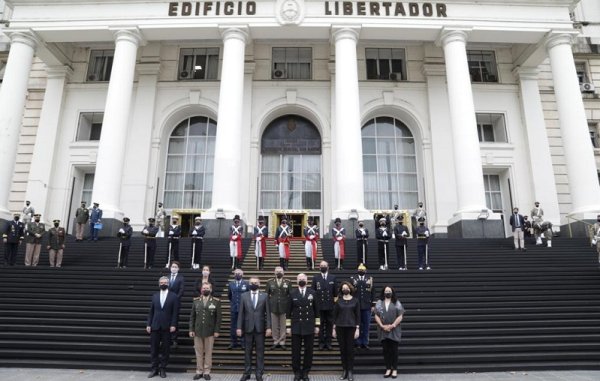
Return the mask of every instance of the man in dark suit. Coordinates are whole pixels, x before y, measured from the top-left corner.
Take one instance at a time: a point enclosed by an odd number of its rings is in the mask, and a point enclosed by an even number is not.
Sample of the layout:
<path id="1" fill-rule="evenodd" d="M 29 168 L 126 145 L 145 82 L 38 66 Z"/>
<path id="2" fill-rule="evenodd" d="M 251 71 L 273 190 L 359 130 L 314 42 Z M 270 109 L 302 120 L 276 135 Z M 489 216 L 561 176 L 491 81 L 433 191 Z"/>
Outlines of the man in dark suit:
<path id="1" fill-rule="evenodd" d="M 234 280 L 229 282 L 228 287 L 228 298 L 230 302 L 231 319 L 230 320 L 230 344 L 228 349 L 233 349 L 241 345 L 242 349 L 244 348 L 244 339 L 243 336 L 238 344 L 238 338 L 236 334 L 237 326 L 237 322 L 241 299 L 241 295 L 249 290 L 249 285 L 247 281 L 243 279 L 243 271 L 237 268 L 234 272 Z"/>
<path id="2" fill-rule="evenodd" d="M 524 246 L 524 235 L 525 221 L 523 216 L 519 212 L 519 208 L 515 207 L 509 221 L 512 228 L 514 240 L 514 246 L 515 250 L 519 250 L 526 251 L 526 248 Z"/>
<path id="3" fill-rule="evenodd" d="M 160 291 L 153 295 L 147 321 L 146 331 L 150 334 L 151 342 L 151 370 L 148 379 L 158 375 L 162 378 L 166 378 L 166 365 L 167 367 L 170 351 L 170 334 L 176 331 L 179 307 L 179 299 L 174 292 L 169 292 L 169 278 L 164 276 L 159 279 L 159 285 Z"/>
<path id="4" fill-rule="evenodd" d="M 172 261 L 170 267 L 171 272 L 169 282 L 169 288 L 170 292 L 176 295 L 181 305 L 181 300 L 184 294 L 185 282 L 183 274 L 178 274 L 180 267 L 180 263 L 176 261 Z M 177 330 L 171 334 L 172 349 L 176 349 L 178 346 L 178 342 L 177 338 L 178 334 Z M 180 311 L 177 311 L 178 316 Z"/>
<path id="5" fill-rule="evenodd" d="M 301 273 L 297 276 L 298 288 L 293 290 L 290 294 L 290 299 L 288 305 L 288 317 L 286 324 L 291 327 L 286 330 L 292 337 L 292 366 L 294 373 L 294 381 L 309 381 L 309 373 L 311 369 L 313 357 L 313 335 L 318 335 L 320 322 L 317 317 L 318 313 L 315 291 L 307 287 L 307 276 Z M 302 362 L 301 353 L 304 344 L 304 358 Z"/>
<path id="6" fill-rule="evenodd" d="M 240 381 L 244 381 L 249 380 L 252 367 L 252 352 L 254 347 L 256 354 L 256 381 L 262 381 L 262 376 L 264 372 L 264 358 L 265 336 L 271 336 L 271 322 L 270 307 L 268 301 L 268 297 L 266 293 L 259 292 L 260 282 L 258 277 L 251 277 L 249 284 L 250 292 L 242 293 L 240 301 L 236 333 L 238 337 L 245 336 L 245 370 Z"/>
<path id="7" fill-rule="evenodd" d="M 328 263 L 325 261 L 321 261 L 320 266 L 320 273 L 313 276 L 312 283 L 312 289 L 315 291 L 317 308 L 319 313 L 320 323 L 321 327 L 319 335 L 319 349 L 321 350 L 325 348 L 328 350 L 332 349 L 332 341 L 333 319 L 334 299 L 337 295 L 336 279 L 334 275 L 328 273 Z"/>

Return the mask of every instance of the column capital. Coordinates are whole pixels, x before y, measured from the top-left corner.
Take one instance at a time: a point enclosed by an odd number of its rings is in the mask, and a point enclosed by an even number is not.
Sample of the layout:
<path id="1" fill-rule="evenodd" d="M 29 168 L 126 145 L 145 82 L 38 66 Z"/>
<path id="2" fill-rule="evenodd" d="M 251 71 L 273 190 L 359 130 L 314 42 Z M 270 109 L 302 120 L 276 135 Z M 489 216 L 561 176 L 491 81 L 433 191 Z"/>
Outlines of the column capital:
<path id="1" fill-rule="evenodd" d="M 66 65 L 57 65 L 55 66 L 47 66 L 46 70 L 48 79 L 57 79 L 66 78 L 70 77 L 73 73 L 73 69 L 70 66 Z"/>
<path id="2" fill-rule="evenodd" d="M 461 42 L 465 44 L 468 40 L 469 35 L 472 29 L 468 28 L 444 28 L 441 32 L 436 43 L 439 46 L 444 46 L 452 42 Z"/>
<path id="3" fill-rule="evenodd" d="M 538 78 L 539 73 L 539 69 L 536 67 L 515 67 L 512 72 L 516 79 L 521 80 L 537 80 Z"/>
<path id="4" fill-rule="evenodd" d="M 547 51 L 559 45 L 567 45 L 572 46 L 574 38 L 578 33 L 566 32 L 551 32 L 547 37 L 545 43 Z"/>
<path id="5" fill-rule="evenodd" d="M 43 44 L 41 40 L 33 31 L 25 29 L 13 29 L 15 30 L 8 29 L 4 29 L 3 32 L 5 34 L 10 38 L 11 44 L 24 44 L 30 47 L 35 50 L 39 46 Z"/>
<path id="6" fill-rule="evenodd" d="M 231 39 L 237 39 L 241 41 L 245 44 L 249 41 L 250 37 L 249 28 L 245 25 L 241 25 L 237 26 L 229 26 L 225 27 L 219 26 L 219 31 L 224 42 Z"/>
<path id="7" fill-rule="evenodd" d="M 343 39 L 350 39 L 356 42 L 358 41 L 361 29 L 361 26 L 332 26 L 331 30 L 331 34 L 333 42 L 336 42 Z"/>
<path id="8" fill-rule="evenodd" d="M 122 41 L 126 41 L 132 43 L 137 46 L 145 44 L 145 41 L 142 34 L 138 28 L 131 28 L 117 28 L 111 29 L 113 33 L 115 39 L 115 43 L 118 43 Z"/>

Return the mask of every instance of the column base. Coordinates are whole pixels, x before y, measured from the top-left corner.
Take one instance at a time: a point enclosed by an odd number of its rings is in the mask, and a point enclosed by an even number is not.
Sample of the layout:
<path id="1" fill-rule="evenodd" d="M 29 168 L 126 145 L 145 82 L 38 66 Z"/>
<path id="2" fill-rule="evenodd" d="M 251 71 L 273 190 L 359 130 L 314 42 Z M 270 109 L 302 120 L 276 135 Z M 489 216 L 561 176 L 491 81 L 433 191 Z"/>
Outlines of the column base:
<path id="1" fill-rule="evenodd" d="M 478 219 L 480 213 L 461 213 L 454 216 L 449 222 L 447 236 L 449 238 L 505 238 L 505 234 L 504 225 L 502 220 L 500 214 L 493 214 L 491 211 L 487 219 Z"/>
<path id="2" fill-rule="evenodd" d="M 233 224 L 233 218 L 227 219 L 228 218 L 210 219 L 206 219 L 204 217 L 202 222 L 206 230 L 205 238 L 229 238 L 229 229 Z M 248 236 L 246 223 L 241 219 L 240 224 L 243 228 L 244 238 Z"/>

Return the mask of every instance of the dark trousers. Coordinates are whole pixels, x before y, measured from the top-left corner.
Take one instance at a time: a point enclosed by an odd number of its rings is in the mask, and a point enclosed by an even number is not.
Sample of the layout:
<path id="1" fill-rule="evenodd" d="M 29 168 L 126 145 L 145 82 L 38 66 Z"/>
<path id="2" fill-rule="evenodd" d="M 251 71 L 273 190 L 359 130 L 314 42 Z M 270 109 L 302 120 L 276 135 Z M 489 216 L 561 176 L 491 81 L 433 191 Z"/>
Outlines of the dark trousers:
<path id="1" fill-rule="evenodd" d="M 306 335 L 292 334 L 292 367 L 295 376 L 307 377 L 311 369 L 313 357 L 313 335 L 311 334 Z M 302 363 L 302 346 L 304 346 L 304 358 Z"/>
<path id="2" fill-rule="evenodd" d="M 367 309 L 361 309 L 360 332 L 359 337 L 356 341 L 356 344 L 361 345 L 368 345 L 369 341 L 369 332 L 371 317 L 371 308 Z"/>
<path id="3" fill-rule="evenodd" d="M 362 263 L 366 265 L 368 249 L 368 245 L 366 240 L 357 240 L 357 261 L 358 263 Z M 364 250 L 364 262 L 363 259 L 363 248 Z"/>
<path id="4" fill-rule="evenodd" d="M 169 253 L 167 253 L 167 261 L 169 261 L 167 264 L 169 264 L 174 261 L 179 261 L 179 240 L 174 239 L 169 242 L 171 251 L 170 256 L 170 262 L 169 259 Z"/>
<path id="5" fill-rule="evenodd" d="M 378 254 L 379 266 L 384 266 L 386 261 L 385 258 L 387 252 L 387 261 L 389 266 L 389 249 L 388 242 L 380 241 L 378 241 Z"/>
<path id="6" fill-rule="evenodd" d="M 95 224 L 96 223 L 91 223 L 89 224 L 90 228 L 90 235 L 89 240 L 98 240 L 98 234 L 99 230 L 94 228 Z"/>
<path id="7" fill-rule="evenodd" d="M 127 246 L 123 245 L 121 247 L 121 251 L 120 260 L 118 266 L 120 267 L 127 266 L 128 262 L 128 256 L 130 248 L 130 247 L 128 244 Z"/>
<path id="8" fill-rule="evenodd" d="M 398 264 L 398 267 L 405 267 L 405 250 L 406 246 L 402 245 L 400 246 L 395 246 L 396 252 L 396 256 Z"/>
<path id="9" fill-rule="evenodd" d="M 4 258 L 4 264 L 7 265 L 13 266 L 16 264 L 16 260 L 18 252 L 19 243 L 6 243 L 5 247 Z"/>
<path id="10" fill-rule="evenodd" d="M 342 366 L 345 371 L 353 371 L 354 359 L 354 334 L 357 327 L 340 327 L 336 326 L 336 331 L 337 339 L 339 344 Z"/>
<path id="11" fill-rule="evenodd" d="M 170 352 L 170 333 L 168 329 L 163 330 L 151 330 L 151 366 L 152 370 L 165 369 L 168 363 Z"/>
<path id="12" fill-rule="evenodd" d="M 319 345 L 330 346 L 332 341 L 332 336 L 331 338 L 332 333 L 333 323 L 333 310 L 319 310 L 319 316 L 321 324 L 319 334 Z"/>
<path id="13" fill-rule="evenodd" d="M 244 375 L 250 376 L 252 368 L 252 355 L 253 349 L 255 349 L 256 355 L 256 376 L 262 376 L 264 372 L 264 357 L 265 333 L 244 333 L 245 341 L 245 366 Z"/>
<path id="14" fill-rule="evenodd" d="M 239 312 L 237 311 L 233 312 L 232 310 L 231 314 L 230 333 L 230 342 L 232 346 L 242 345 L 243 347 L 245 341 L 244 336 L 240 338 L 237 337 L 236 333 L 237 327 L 237 323 Z"/>
<path id="15" fill-rule="evenodd" d="M 192 239 L 193 259 L 193 263 L 199 265 L 201 262 L 201 256 L 203 248 L 203 240 L 201 239 Z"/>
<path id="16" fill-rule="evenodd" d="M 388 339 L 384 339 L 381 341 L 384 357 L 384 361 L 386 370 L 397 370 L 398 365 L 399 343 L 395 341 Z"/>
<path id="17" fill-rule="evenodd" d="M 419 268 L 426 267 L 424 266 L 429 266 L 428 258 L 426 258 L 426 245 L 417 245 L 418 259 L 418 264 Z"/>
<path id="18" fill-rule="evenodd" d="M 154 265 L 154 260 L 156 248 L 156 241 L 154 240 L 150 240 L 146 243 L 147 247 L 147 258 L 146 267 L 153 267 Z"/>

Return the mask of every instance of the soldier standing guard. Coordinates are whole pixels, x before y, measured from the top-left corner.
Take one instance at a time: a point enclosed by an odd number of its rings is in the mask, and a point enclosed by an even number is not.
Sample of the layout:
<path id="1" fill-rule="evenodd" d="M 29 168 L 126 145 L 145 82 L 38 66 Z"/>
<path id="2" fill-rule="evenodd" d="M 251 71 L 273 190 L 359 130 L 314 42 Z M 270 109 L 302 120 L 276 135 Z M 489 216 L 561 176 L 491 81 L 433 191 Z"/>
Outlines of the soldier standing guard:
<path id="1" fill-rule="evenodd" d="M 158 230 L 159 228 L 159 234 L 158 232 L 157 237 L 164 237 L 165 227 L 165 220 L 167 216 L 165 211 L 163 207 L 163 203 L 162 202 L 158 202 L 158 206 L 156 211 L 155 218 L 156 223 Z"/>
<path id="2" fill-rule="evenodd" d="M 22 212 L 23 222 L 25 226 L 25 229 L 27 229 L 27 225 L 31 222 L 34 216 L 35 212 L 35 210 L 33 206 L 32 207 L 30 201 L 26 201 Z"/>
<path id="3" fill-rule="evenodd" d="M 235 215 L 233 220 L 233 224 L 230 228 L 230 240 L 229 244 L 230 250 L 230 255 L 232 263 L 232 269 L 240 268 L 241 266 L 240 262 L 242 259 L 242 244 L 243 226 L 240 225 L 240 219 L 239 215 Z"/>
<path id="4" fill-rule="evenodd" d="M 596 245 L 596 248 L 598 256 L 598 261 L 600 265 L 600 214 L 598 215 L 597 216 L 597 221 L 593 226 L 593 235 L 592 244 Z"/>
<path id="5" fill-rule="evenodd" d="M 312 288 L 315 292 L 317 302 L 317 308 L 321 325 L 321 329 L 319 335 L 319 349 L 324 349 L 331 350 L 333 324 L 334 318 L 333 313 L 335 301 L 334 300 L 337 296 L 336 279 L 334 275 L 328 273 L 329 268 L 327 261 L 321 261 L 320 266 L 320 273 L 313 276 L 312 283 L 311 282 Z"/>
<path id="6" fill-rule="evenodd" d="M 127 217 L 123 217 L 123 227 L 118 230 L 117 236 L 120 241 L 120 249 L 118 257 L 118 268 L 126 268 L 128 264 L 128 256 L 130 248 L 131 243 L 131 239 L 133 232 L 133 230 L 129 223 L 130 219 Z"/>
<path id="7" fill-rule="evenodd" d="M 49 259 L 50 267 L 61 267 L 62 263 L 63 255 L 63 251 L 65 247 L 66 231 L 64 227 L 60 227 L 60 220 L 56 219 L 52 221 L 54 226 L 48 232 L 48 243 L 47 248 L 49 251 Z"/>
<path id="8" fill-rule="evenodd" d="M 14 266 L 16 263 L 16 259 L 18 252 L 18 248 L 24 239 L 24 224 L 19 221 L 20 217 L 19 213 L 15 213 L 13 220 L 6 225 L 6 229 L 3 233 L 3 241 L 5 244 L 4 265 Z"/>
<path id="9" fill-rule="evenodd" d="M 264 217 L 259 215 L 258 221 L 258 225 L 254 227 L 255 251 L 255 255 L 257 259 L 258 263 L 257 265 L 258 269 L 263 270 L 264 268 L 264 259 L 266 256 L 267 251 L 266 248 L 266 240 L 268 237 L 268 230 L 264 223 Z"/>
<path id="10" fill-rule="evenodd" d="M 345 241 L 346 235 L 345 228 L 341 226 L 341 220 L 339 217 L 334 220 L 335 226 L 331 230 L 332 239 L 334 240 L 334 254 L 337 261 L 337 269 L 343 269 L 343 264 L 345 257 Z"/>
<path id="11" fill-rule="evenodd" d="M 395 245 L 397 261 L 398 262 L 399 270 L 402 271 L 407 270 L 407 260 L 406 256 L 407 244 L 407 238 L 409 234 L 407 227 L 403 225 L 403 219 L 402 215 L 399 215 L 396 220 L 397 220 L 397 224 L 394 228 Z"/>
<path id="12" fill-rule="evenodd" d="M 203 247 L 203 239 L 206 232 L 205 228 L 202 224 L 202 220 L 199 216 L 194 219 L 195 223 L 190 231 L 190 235 L 192 238 L 192 269 L 200 269 L 201 258 Z"/>
<path id="13" fill-rule="evenodd" d="M 427 219 L 427 215 L 425 210 L 423 207 L 423 202 L 419 202 L 417 207 L 413 213 L 412 216 L 412 227 L 413 237 L 417 236 L 416 235 L 416 227 L 418 226 L 418 222 L 420 218 Z"/>
<path id="14" fill-rule="evenodd" d="M 289 296 L 292 289 L 292 285 L 290 281 L 284 278 L 284 271 L 281 266 L 277 266 L 274 271 L 276 277 L 267 281 L 265 292 L 266 292 L 269 298 L 271 318 L 273 343 L 271 350 L 275 350 L 278 347 L 285 351 L 286 348 L 285 344 L 286 336 L 286 314 L 288 310 Z"/>
<path id="15" fill-rule="evenodd" d="M 84 231 L 85 225 L 87 225 L 89 218 L 89 210 L 86 206 L 86 202 L 81 200 L 81 205 L 76 211 L 76 241 L 83 241 Z"/>
<path id="16" fill-rule="evenodd" d="M 534 208 L 532 208 L 531 213 L 532 222 L 534 226 L 534 230 L 536 245 L 543 245 L 542 238 L 542 234 L 544 233 L 541 228 L 542 223 L 544 222 L 543 218 L 544 216 L 544 212 L 542 208 L 541 209 L 540 204 L 537 200 L 534 204 Z"/>
<path id="17" fill-rule="evenodd" d="M 361 314 L 359 332 L 359 337 L 356 341 L 356 346 L 359 346 L 364 349 L 369 349 L 369 331 L 371 316 L 375 303 L 376 296 L 373 278 L 366 275 L 366 267 L 362 264 L 358 266 L 358 274 L 351 277 L 350 280 L 355 290 L 354 296 L 358 298 L 360 306 Z"/>
<path id="18" fill-rule="evenodd" d="M 287 333 L 292 335 L 292 367 L 294 374 L 294 381 L 309 381 L 309 373 L 312 367 L 314 338 L 319 332 L 320 321 L 317 317 L 317 305 L 314 291 L 307 287 L 307 276 L 302 273 L 297 276 L 298 288 L 294 289 L 290 294 L 286 324 L 289 328 L 287 328 Z M 304 357 L 302 360 L 302 347 L 304 347 Z"/>
<path id="19" fill-rule="evenodd" d="M 179 241 L 181 237 L 181 227 L 178 223 L 178 217 L 172 217 L 172 223 L 169 227 L 168 232 L 168 250 L 167 261 L 165 267 L 168 268 L 173 261 L 179 261 Z"/>
<path id="20" fill-rule="evenodd" d="M 215 338 L 218 338 L 222 317 L 221 305 L 220 300 L 212 296 L 212 288 L 211 284 L 206 282 L 201 285 L 200 296 L 193 299 L 193 306 L 190 314 L 189 331 L 189 336 L 193 338 L 196 358 L 196 373 L 192 380 L 198 380 L 203 378 L 208 381 L 211 381 L 212 357 L 213 348 Z"/>
<path id="21" fill-rule="evenodd" d="M 387 220 L 384 218 L 379 219 L 379 227 L 376 231 L 376 237 L 378 241 L 378 252 L 379 270 L 388 270 L 388 262 L 389 250 L 388 243 L 391 238 L 391 233 L 386 225 Z"/>
<path id="22" fill-rule="evenodd" d="M 92 241 L 97 241 L 98 239 L 99 226 L 96 225 L 101 223 L 102 215 L 102 211 L 99 207 L 99 203 L 93 203 L 93 208 L 89 211 L 90 215 L 89 220 L 90 232 L 90 236 L 88 240 Z"/>
<path id="23" fill-rule="evenodd" d="M 279 257 L 280 265 L 283 269 L 287 271 L 290 254 L 290 247 L 289 249 L 290 242 L 290 238 L 293 234 L 290 227 L 287 225 L 287 221 L 284 217 L 281 221 L 281 223 L 276 232 L 276 237 L 275 244 L 278 248 Z"/>
<path id="24" fill-rule="evenodd" d="M 154 260 L 156 248 L 156 237 L 160 229 L 155 225 L 155 218 L 148 218 L 148 225 L 146 225 L 142 231 L 142 235 L 145 237 L 144 242 L 145 246 L 144 255 L 144 268 L 151 269 L 154 265 Z"/>
<path id="25" fill-rule="evenodd" d="M 364 264 L 366 267 L 368 248 L 368 243 L 369 233 L 368 229 L 364 227 L 364 221 L 358 221 L 358 227 L 355 231 L 355 235 L 357 242 L 357 248 L 358 262 Z"/>
<path id="26" fill-rule="evenodd" d="M 45 228 L 44 224 L 40 222 L 41 214 L 34 214 L 34 221 L 27 224 L 26 227 L 26 249 L 25 262 L 24 260 L 26 266 L 37 266 L 39 259 L 41 248 L 41 244 L 42 238 L 45 232 Z"/>
<path id="27" fill-rule="evenodd" d="M 419 222 L 419 226 L 417 226 L 416 231 L 417 242 L 418 262 L 419 270 L 423 270 L 425 266 L 427 270 L 431 269 L 429 262 L 428 242 L 430 235 L 430 231 L 425 225 L 425 218 L 421 217 L 418 222 Z"/>
<path id="28" fill-rule="evenodd" d="M 309 216 L 307 225 L 304 229 L 305 243 L 305 250 L 307 270 L 314 269 L 314 265 L 317 255 L 317 241 L 319 238 L 319 230 L 318 226 L 314 222 L 314 218 Z"/>

